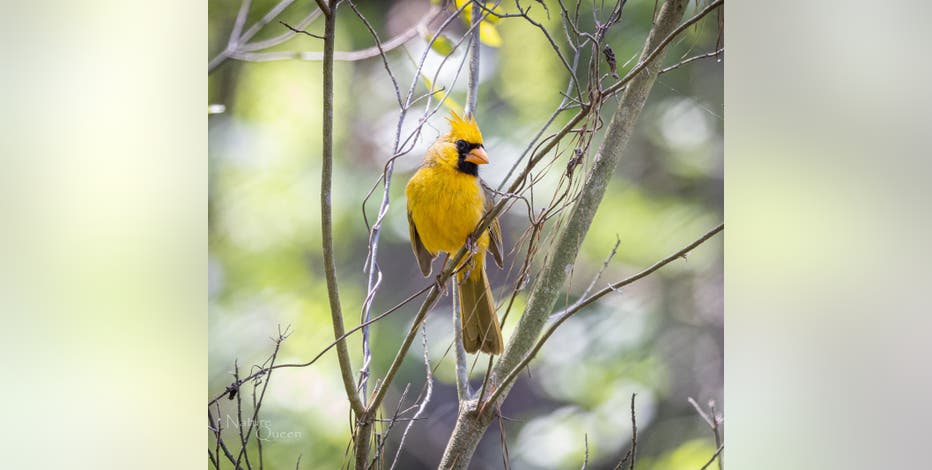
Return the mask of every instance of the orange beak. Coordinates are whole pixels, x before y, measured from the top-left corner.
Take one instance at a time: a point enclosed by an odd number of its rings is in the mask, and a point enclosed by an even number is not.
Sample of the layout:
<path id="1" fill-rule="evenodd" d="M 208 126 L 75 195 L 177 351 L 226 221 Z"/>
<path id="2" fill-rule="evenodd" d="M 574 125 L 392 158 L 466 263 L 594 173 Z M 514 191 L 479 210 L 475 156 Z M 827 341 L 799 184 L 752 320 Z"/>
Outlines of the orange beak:
<path id="1" fill-rule="evenodd" d="M 489 162 L 488 156 L 482 147 L 477 147 L 469 152 L 464 159 L 467 162 L 473 163 L 479 165 L 484 164 L 488 164 Z"/>

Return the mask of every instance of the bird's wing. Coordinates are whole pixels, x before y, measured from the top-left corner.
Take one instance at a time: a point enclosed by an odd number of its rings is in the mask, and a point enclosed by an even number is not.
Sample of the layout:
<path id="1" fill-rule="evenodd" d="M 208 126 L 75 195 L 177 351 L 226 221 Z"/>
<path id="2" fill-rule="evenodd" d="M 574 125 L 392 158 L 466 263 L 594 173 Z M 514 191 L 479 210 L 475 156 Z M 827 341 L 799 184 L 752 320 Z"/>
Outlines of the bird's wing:
<path id="1" fill-rule="evenodd" d="M 418 233 L 416 226 L 410 212 L 407 213 L 409 225 L 409 232 L 412 249 L 422 272 L 425 277 L 429 276 L 431 272 L 431 263 L 434 257 L 426 248 L 423 244 Z"/>
<path id="2" fill-rule="evenodd" d="M 490 242 L 490 250 L 497 266 L 503 267 L 503 249 L 504 247 L 499 219 L 495 218 L 489 226 Z M 485 193 L 485 204 L 484 211 L 488 212 L 494 207 L 494 194 L 488 186 L 487 187 L 483 181 L 482 186 Z"/>

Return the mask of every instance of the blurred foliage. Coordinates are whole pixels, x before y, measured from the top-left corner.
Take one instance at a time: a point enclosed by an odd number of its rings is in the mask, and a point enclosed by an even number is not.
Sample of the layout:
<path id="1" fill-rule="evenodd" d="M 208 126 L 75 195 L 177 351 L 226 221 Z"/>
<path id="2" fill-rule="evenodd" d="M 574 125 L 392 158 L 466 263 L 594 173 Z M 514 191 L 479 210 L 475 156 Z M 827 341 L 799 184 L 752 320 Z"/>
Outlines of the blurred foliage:
<path id="1" fill-rule="evenodd" d="M 292 60 L 255 63 L 228 60 L 208 76 L 210 104 L 223 104 L 226 111 L 209 116 L 210 172 L 209 293 L 209 395 L 220 393 L 231 381 L 232 364 L 238 359 L 242 375 L 269 356 L 278 327 L 292 326 L 293 334 L 283 343 L 278 362 L 305 362 L 333 340 L 320 257 L 319 179 L 321 134 L 321 63 Z M 582 465 L 585 434 L 590 444 L 590 468 L 612 468 L 630 445 L 629 397 L 637 392 L 639 468 L 698 469 L 715 450 L 710 431 L 685 399 L 722 401 L 722 241 L 717 237 L 683 260 L 597 303 L 560 328 L 509 396 L 502 410 L 512 468 L 564 468 Z M 619 237 L 621 246 L 598 285 L 633 274 L 691 241 L 722 220 L 722 64 L 714 59 L 698 60 L 660 77 L 594 222 L 567 287 L 567 304 L 583 292 Z M 398 112 L 392 87 L 380 58 L 335 64 L 335 167 L 333 203 L 338 271 L 348 327 L 356 326 L 367 282 L 363 270 L 368 234 L 362 211 L 364 197 L 380 176 L 391 149 Z M 492 163 L 482 170 L 488 183 L 496 186 L 561 100 L 568 74 L 539 29 L 518 18 L 484 22 L 478 115 Z M 336 468 L 342 464 L 349 437 L 348 411 L 334 354 L 329 353 L 312 367 L 274 370 L 261 414 L 266 466 L 291 469 L 300 454 L 303 468 Z M 433 398 L 421 422 L 414 425 L 400 463 L 401 468 L 432 468 L 438 460 L 456 417 L 449 296 L 432 311 L 426 325 L 436 381 Z M 380 263 L 386 276 L 372 313 L 383 312 L 429 282 L 420 276 L 408 243 L 403 188 L 426 148 L 445 126 L 442 112 L 430 119 L 414 151 L 397 161 L 391 192 L 393 200 L 381 239 Z M 463 21 L 447 30 L 447 37 L 429 53 L 428 77 L 416 78 L 413 64 L 427 46 L 424 32 L 387 55 L 403 89 L 418 79 L 418 95 L 452 83 L 453 72 L 433 73 L 446 53 L 453 70 L 465 47 L 454 47 L 468 26 Z M 650 26 L 654 1 L 629 1 L 622 21 L 606 38 L 618 57 L 619 74 L 632 67 Z M 427 0 L 357 3 L 385 42 L 418 22 L 431 3 Z M 527 245 L 519 241 L 529 222 L 520 204 L 502 217 L 506 245 L 515 247 L 503 270 L 489 269 L 499 304 L 506 301 Z M 373 378 L 384 374 L 417 307 L 411 304 L 372 328 Z M 240 4 L 237 0 L 210 0 L 208 59 L 224 48 Z M 666 64 L 715 49 L 717 34 L 713 20 L 705 20 L 671 45 Z M 405 385 L 411 383 L 406 403 L 414 399 L 425 384 L 420 345 L 414 345 L 388 397 L 385 414 L 393 413 Z M 336 50 L 359 50 L 373 45 L 371 35 L 347 7 L 339 9 Z M 492 424 L 473 459 L 477 466 L 501 467 L 500 426 Z M 557 2 L 530 2 L 532 18 L 544 25 L 558 42 L 564 40 Z M 320 51 L 320 41 L 300 34 L 273 50 Z M 294 25 L 316 6 L 304 0 L 287 7 L 279 18 Z M 548 201 L 565 156 L 533 192 L 538 201 Z M 526 301 L 526 292 L 518 295 L 503 330 L 508 337 Z M 255 0 L 246 25 L 252 24 L 279 2 Z M 255 37 L 259 40 L 281 34 L 285 30 L 274 20 Z M 355 367 L 360 367 L 361 338 L 355 334 L 349 342 Z M 472 373 L 478 383 L 489 360 L 481 355 Z M 464 75 L 450 98 L 465 103 Z M 235 420 L 235 403 L 223 399 L 223 415 Z M 387 448 L 393 454 L 401 425 L 393 429 Z M 592 2 L 584 2 L 581 17 L 591 22 Z M 367 220 L 373 221 L 377 200 L 366 205 Z M 319 18 L 306 29 L 319 34 L 323 23 Z M 419 107 L 404 127 L 409 130 L 421 111 Z M 571 113 L 562 114 L 551 128 L 564 124 Z M 610 103 L 602 112 L 606 123 L 614 107 Z M 505 1 L 499 10 L 513 12 L 513 2 Z M 241 391 L 249 402 L 252 386 Z"/>

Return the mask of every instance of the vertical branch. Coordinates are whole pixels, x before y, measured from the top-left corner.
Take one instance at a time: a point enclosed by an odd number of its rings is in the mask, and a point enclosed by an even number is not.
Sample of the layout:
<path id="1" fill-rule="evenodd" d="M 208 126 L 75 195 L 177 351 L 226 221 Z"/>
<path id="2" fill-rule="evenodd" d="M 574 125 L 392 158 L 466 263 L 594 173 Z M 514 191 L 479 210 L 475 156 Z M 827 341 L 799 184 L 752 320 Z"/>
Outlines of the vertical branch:
<path id="1" fill-rule="evenodd" d="M 471 31 L 468 45 L 469 65 L 467 80 L 467 97 L 464 111 L 467 118 L 476 116 L 479 75 L 480 50 L 479 25 L 482 19 L 480 0 L 473 0 L 470 10 L 471 26 Z M 457 394 L 460 404 L 472 398 L 468 377 L 468 362 L 464 346 L 462 324 L 459 317 L 464 313 L 459 311 L 458 297 L 460 293 L 455 276 L 451 282 L 452 288 L 453 320 Z"/>
<path id="2" fill-rule="evenodd" d="M 626 463 L 630 457 L 630 460 L 629 470 L 633 470 L 634 468 L 636 458 L 637 446 L 637 428 L 635 408 L 635 401 L 636 393 L 632 395 L 630 408 L 631 412 L 632 434 L 632 441 L 631 446 L 628 451 L 618 464 L 612 470 L 623 470 Z"/>
<path id="3" fill-rule="evenodd" d="M 715 404 L 714 400 L 710 400 L 709 404 L 712 418 L 713 422 L 713 427 L 712 427 L 715 440 L 716 448 L 722 449 L 723 444 L 721 438 L 719 430 L 719 426 L 721 421 L 716 411 Z M 720 449 L 718 459 L 718 464 L 719 470 L 723 470 L 723 457 Z"/>
<path id="4" fill-rule="evenodd" d="M 366 409 L 358 395 L 345 337 L 345 330 L 337 280 L 333 244 L 332 197 L 333 149 L 333 70 L 335 35 L 335 17 L 338 0 L 331 0 L 325 5 L 324 0 L 319 0 L 318 3 L 325 16 L 323 75 L 323 139 L 321 181 L 321 221 L 323 258 L 334 336 L 337 341 L 336 347 L 342 379 L 347 397 L 352 411 L 360 422 L 354 434 L 356 468 L 364 469 L 368 463 L 369 439 L 372 429 L 372 424 Z"/>
<path id="5" fill-rule="evenodd" d="M 479 74 L 479 65 L 480 43 L 479 24 L 484 16 L 479 14 L 484 9 L 479 0 L 472 0 L 470 15 L 472 26 L 472 30 L 469 42 L 469 73 L 467 79 L 467 96 L 464 110 L 467 118 L 476 115 Z"/>
<path id="6" fill-rule="evenodd" d="M 631 459 L 629 467 L 629 470 L 634 470 L 634 468 L 637 456 L 637 428 L 635 408 L 635 403 L 636 393 L 632 394 L 630 407 L 631 409 L 632 435 Z"/>
<path id="7" fill-rule="evenodd" d="M 457 395 L 460 403 L 472 398 L 472 394 L 469 383 L 467 367 L 468 363 L 464 346 L 462 324 L 460 316 L 463 312 L 460 312 L 458 298 L 459 294 L 459 286 L 455 278 L 451 281 L 452 297 L 452 317 L 454 336 L 455 359 L 456 365 L 456 381 Z"/>
<path id="8" fill-rule="evenodd" d="M 398 445 L 398 449 L 389 470 L 394 470 L 400 456 L 404 447 L 405 441 L 410 430 L 426 408 L 431 399 L 433 387 L 433 379 L 429 356 L 426 331 L 426 327 L 422 324 L 421 330 L 423 341 L 423 355 L 426 373 L 426 392 L 423 399 L 417 409 L 417 410 L 406 426 Z"/>
<path id="9" fill-rule="evenodd" d="M 241 449 L 236 462 L 238 468 L 240 460 L 246 457 L 244 462 L 250 470 L 252 467 L 249 458 L 247 449 L 248 443 L 248 438 L 244 430 L 245 423 L 243 421 L 241 393 L 237 393 L 236 396 L 237 420 L 238 435 L 240 439 Z M 234 359 L 234 377 L 237 382 L 239 381 L 238 361 Z"/>
<path id="10" fill-rule="evenodd" d="M 710 413 L 706 413 L 692 397 L 688 397 L 688 402 L 692 405 L 703 420 L 709 425 L 713 432 L 716 449 L 720 449 L 716 453 L 718 460 L 718 466 L 720 470 L 723 470 L 723 465 L 721 453 L 723 444 L 719 430 L 723 419 L 717 414 L 714 400 L 709 400 L 709 405 Z M 716 459 L 714 455 L 712 460 Z"/>
<path id="11" fill-rule="evenodd" d="M 338 341 L 336 347 L 344 386 L 353 411 L 360 415 L 366 410 L 358 397 L 347 345 L 344 336 L 345 330 L 337 280 L 333 245 L 332 192 L 333 157 L 333 58 L 335 38 L 335 0 L 330 0 L 330 8 L 325 11 L 325 30 L 323 72 L 323 138 L 321 184 L 321 220 L 323 260 L 334 334 Z"/>

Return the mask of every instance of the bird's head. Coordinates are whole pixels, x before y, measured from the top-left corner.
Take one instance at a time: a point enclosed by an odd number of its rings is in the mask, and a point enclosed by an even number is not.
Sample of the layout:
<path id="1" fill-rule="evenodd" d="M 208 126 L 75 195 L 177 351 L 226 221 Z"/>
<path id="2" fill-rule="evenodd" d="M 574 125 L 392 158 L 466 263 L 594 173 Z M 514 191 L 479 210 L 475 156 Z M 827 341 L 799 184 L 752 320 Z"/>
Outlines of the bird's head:
<path id="1" fill-rule="evenodd" d="M 490 163 L 488 157 L 483 147 L 482 135 L 473 116 L 465 120 L 454 112 L 448 119 L 450 126 L 450 132 L 439 139 L 438 143 L 440 147 L 438 159 L 441 163 L 454 167 L 460 171 L 478 177 L 478 165 Z"/>

